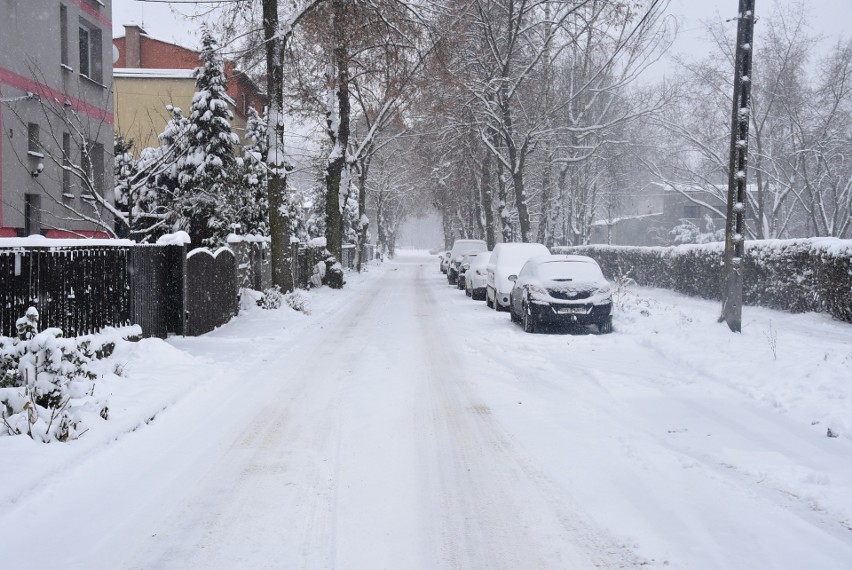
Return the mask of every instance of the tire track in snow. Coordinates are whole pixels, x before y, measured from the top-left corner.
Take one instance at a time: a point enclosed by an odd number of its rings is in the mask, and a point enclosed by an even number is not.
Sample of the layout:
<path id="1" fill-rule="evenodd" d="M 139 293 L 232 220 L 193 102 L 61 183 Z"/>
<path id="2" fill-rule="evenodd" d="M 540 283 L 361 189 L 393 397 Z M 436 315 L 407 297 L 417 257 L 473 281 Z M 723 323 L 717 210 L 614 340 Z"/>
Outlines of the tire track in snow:
<path id="1" fill-rule="evenodd" d="M 238 376 L 256 384 L 249 389 L 266 392 L 266 397 L 253 399 L 257 406 L 221 457 L 208 468 L 173 514 L 159 524 L 160 531 L 141 546 L 135 558 L 145 567 L 190 568 L 256 567 L 258 559 L 268 561 L 265 567 L 335 568 L 334 548 L 340 431 L 339 414 L 345 390 L 341 369 L 358 364 L 353 329 L 346 324 L 359 322 L 373 310 L 378 295 L 364 295 L 365 303 L 348 306 L 338 313 L 318 321 L 287 350 L 259 348 L 236 364 L 244 370 Z M 245 369 L 245 362 L 263 362 L 254 368 Z"/>
<path id="2" fill-rule="evenodd" d="M 577 567 L 622 568 L 640 566 L 640 560 L 602 529 L 597 528 L 565 492 L 529 463 L 464 377 L 466 363 L 459 355 L 458 345 L 451 343 L 458 335 L 448 334 L 448 307 L 436 301 L 432 283 L 425 280 L 422 267 L 417 271 L 415 287 L 422 302 L 421 337 L 432 353 L 441 356 L 430 361 L 432 422 L 436 431 L 435 441 L 427 452 L 436 455 L 437 472 L 432 475 L 441 489 L 444 522 L 442 554 L 451 568 L 560 568 Z"/>

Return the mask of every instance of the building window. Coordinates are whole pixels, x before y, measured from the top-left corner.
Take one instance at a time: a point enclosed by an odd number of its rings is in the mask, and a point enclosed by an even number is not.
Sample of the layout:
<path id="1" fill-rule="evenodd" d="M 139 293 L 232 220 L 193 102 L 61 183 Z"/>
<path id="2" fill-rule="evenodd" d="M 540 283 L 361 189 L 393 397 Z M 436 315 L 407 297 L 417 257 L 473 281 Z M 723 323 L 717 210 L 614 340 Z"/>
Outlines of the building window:
<path id="1" fill-rule="evenodd" d="M 34 123 L 28 123 L 27 127 L 28 135 L 28 155 L 39 158 L 43 158 L 43 155 L 41 151 L 41 146 L 39 141 L 40 135 L 40 129 L 38 124 Z"/>
<path id="2" fill-rule="evenodd" d="M 68 20 L 67 7 L 64 5 L 60 5 L 60 44 L 61 64 L 65 69 L 70 69 L 68 50 Z"/>
<path id="3" fill-rule="evenodd" d="M 79 44 L 79 70 L 81 75 L 99 83 L 103 82 L 102 41 L 102 35 L 101 30 L 82 19 L 80 19 L 78 42 Z"/>
<path id="4" fill-rule="evenodd" d="M 694 205 L 685 205 L 684 208 L 684 218 L 693 219 L 698 219 L 700 216 L 700 206 Z"/>
<path id="5" fill-rule="evenodd" d="M 62 193 L 64 198 L 69 199 L 73 199 L 74 195 L 71 186 L 71 138 L 69 133 L 63 133 L 62 146 Z"/>
<path id="6" fill-rule="evenodd" d="M 41 227 L 41 201 L 39 195 L 31 194 L 25 194 L 25 221 L 24 219 L 25 227 L 24 228 L 26 236 L 39 234 Z"/>

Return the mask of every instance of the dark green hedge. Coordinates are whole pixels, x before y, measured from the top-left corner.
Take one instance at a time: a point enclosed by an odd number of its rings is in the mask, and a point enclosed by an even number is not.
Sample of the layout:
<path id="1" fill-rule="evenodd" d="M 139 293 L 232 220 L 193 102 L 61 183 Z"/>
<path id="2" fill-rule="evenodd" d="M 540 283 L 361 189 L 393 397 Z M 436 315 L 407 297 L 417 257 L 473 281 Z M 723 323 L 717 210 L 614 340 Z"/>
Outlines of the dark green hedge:
<path id="1" fill-rule="evenodd" d="M 812 238 L 814 239 L 747 241 L 744 262 L 744 303 L 793 312 L 815 311 L 828 313 L 840 320 L 852 323 L 852 241 L 832 238 Z M 597 260 L 608 278 L 615 279 L 626 274 L 641 285 L 671 289 L 688 295 L 719 300 L 723 273 L 723 243 L 701 245 L 684 245 L 672 247 L 587 246 L 551 248 L 553 253 L 570 253 L 587 255 Z"/>

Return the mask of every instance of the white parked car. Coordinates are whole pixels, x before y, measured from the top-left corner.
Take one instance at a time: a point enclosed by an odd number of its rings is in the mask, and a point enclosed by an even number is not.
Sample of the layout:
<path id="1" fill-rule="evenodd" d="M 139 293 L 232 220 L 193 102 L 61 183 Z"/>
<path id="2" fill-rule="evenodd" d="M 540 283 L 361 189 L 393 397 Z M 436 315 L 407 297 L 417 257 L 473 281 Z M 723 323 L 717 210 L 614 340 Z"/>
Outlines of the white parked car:
<path id="1" fill-rule="evenodd" d="M 485 256 L 490 256 L 490 252 L 487 251 L 471 250 L 462 254 L 462 259 L 458 269 L 457 284 L 458 289 L 466 289 L 466 278 L 468 269 L 473 262 L 480 257 Z"/>
<path id="2" fill-rule="evenodd" d="M 456 285 L 460 266 L 462 261 L 462 255 L 472 250 L 483 251 L 487 251 L 487 246 L 484 240 L 459 239 L 454 242 L 449 258 L 450 260 L 447 272 L 447 278 L 450 285 Z"/>
<path id="3" fill-rule="evenodd" d="M 486 277 L 487 279 L 486 269 L 491 256 L 491 252 L 482 252 L 474 258 L 466 269 L 465 274 L 465 294 L 475 300 L 484 300 L 486 295 Z"/>
<path id="4" fill-rule="evenodd" d="M 550 254 L 548 248 L 542 244 L 536 243 L 498 243 L 494 248 L 487 267 L 486 304 L 496 310 L 508 309 L 510 301 L 510 294 L 513 284 L 509 279 L 509 275 L 517 275 L 523 266 L 531 257 Z"/>
<path id="5" fill-rule="evenodd" d="M 510 296 L 510 320 L 522 323 L 525 332 L 536 332 L 540 324 L 567 325 L 597 325 L 599 333 L 612 333 L 612 289 L 595 260 L 589 257 L 576 255 L 547 255 L 529 259 L 518 274 L 509 277 L 514 283 Z"/>

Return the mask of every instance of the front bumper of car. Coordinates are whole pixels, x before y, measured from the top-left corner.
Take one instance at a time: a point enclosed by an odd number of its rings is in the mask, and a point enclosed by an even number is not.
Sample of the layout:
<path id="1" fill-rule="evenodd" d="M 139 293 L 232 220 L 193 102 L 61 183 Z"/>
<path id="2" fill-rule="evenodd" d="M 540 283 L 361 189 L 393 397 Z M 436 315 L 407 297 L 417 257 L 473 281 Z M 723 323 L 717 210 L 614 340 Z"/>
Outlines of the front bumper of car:
<path id="1" fill-rule="evenodd" d="M 612 301 L 610 297 L 596 302 L 569 302 L 565 303 L 553 302 L 548 302 L 536 299 L 531 300 L 528 309 L 535 322 L 543 324 L 576 324 L 580 325 L 599 324 L 603 323 L 610 319 L 612 314 Z"/>

